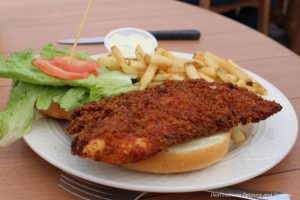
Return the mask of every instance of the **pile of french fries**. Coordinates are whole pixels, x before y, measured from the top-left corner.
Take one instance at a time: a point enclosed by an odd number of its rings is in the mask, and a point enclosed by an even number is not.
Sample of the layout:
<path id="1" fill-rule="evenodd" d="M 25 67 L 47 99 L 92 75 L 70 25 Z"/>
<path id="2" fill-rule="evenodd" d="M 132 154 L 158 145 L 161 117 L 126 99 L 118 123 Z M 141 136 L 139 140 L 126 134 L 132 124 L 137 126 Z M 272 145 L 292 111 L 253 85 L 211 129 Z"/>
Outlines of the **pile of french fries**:
<path id="1" fill-rule="evenodd" d="M 105 55 L 97 59 L 98 65 L 105 66 L 111 70 L 117 70 L 132 75 L 136 75 L 138 80 L 136 84 L 140 86 L 140 89 L 144 89 L 161 83 L 166 80 L 204 79 L 209 82 L 217 81 L 231 83 L 240 87 L 246 88 L 249 91 L 260 95 L 264 95 L 268 92 L 264 87 L 251 77 L 237 64 L 233 60 L 222 58 L 210 52 L 196 52 L 191 59 L 183 58 L 176 56 L 166 49 L 160 48 L 156 48 L 155 53 L 151 54 L 146 54 L 140 46 L 137 46 L 135 51 L 136 59 L 128 59 L 124 57 L 119 49 L 115 45 L 111 49 L 111 54 Z M 231 136 L 235 143 L 240 144 L 246 139 L 243 127 L 240 125 L 231 129 Z"/>

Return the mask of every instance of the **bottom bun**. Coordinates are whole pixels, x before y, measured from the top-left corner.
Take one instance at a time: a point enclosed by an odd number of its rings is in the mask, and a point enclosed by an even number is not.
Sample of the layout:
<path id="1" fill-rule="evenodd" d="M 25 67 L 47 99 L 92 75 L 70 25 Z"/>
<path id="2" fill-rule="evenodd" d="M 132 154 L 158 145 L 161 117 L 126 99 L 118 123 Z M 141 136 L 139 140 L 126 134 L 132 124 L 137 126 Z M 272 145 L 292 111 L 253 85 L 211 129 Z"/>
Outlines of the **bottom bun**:
<path id="1" fill-rule="evenodd" d="M 190 141 L 174 145 L 159 153 L 145 160 L 134 163 L 124 164 L 121 166 L 134 170 L 146 172 L 159 173 L 174 173 L 192 171 L 201 169 L 209 166 L 217 162 L 222 158 L 223 158 L 228 151 L 230 140 L 230 133 L 219 133 L 209 136 L 205 136 L 194 139 Z"/>
<path id="2" fill-rule="evenodd" d="M 62 119 L 71 120 L 71 111 L 66 111 L 62 108 L 60 107 L 58 103 L 54 102 L 52 102 L 50 106 L 47 110 L 39 110 L 39 109 L 37 110 L 44 114 L 48 116 L 53 118 Z"/>

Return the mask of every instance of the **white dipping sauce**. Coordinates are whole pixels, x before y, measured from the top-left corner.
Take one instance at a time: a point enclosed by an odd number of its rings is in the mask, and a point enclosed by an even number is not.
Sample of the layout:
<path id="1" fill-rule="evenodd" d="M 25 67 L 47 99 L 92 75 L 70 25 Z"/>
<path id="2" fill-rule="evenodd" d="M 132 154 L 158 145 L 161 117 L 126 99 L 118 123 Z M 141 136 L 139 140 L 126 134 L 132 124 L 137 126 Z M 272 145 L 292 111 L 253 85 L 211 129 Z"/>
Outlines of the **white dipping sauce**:
<path id="1" fill-rule="evenodd" d="M 153 53 L 156 47 L 156 45 L 155 40 L 154 42 L 152 38 L 142 35 L 136 34 L 125 35 L 119 34 L 116 33 L 111 36 L 108 41 L 108 45 L 111 49 L 112 46 L 117 46 L 120 50 L 124 57 L 130 58 L 134 58 L 135 56 L 135 50 L 138 45 L 140 45 L 144 52 L 149 53 Z"/>

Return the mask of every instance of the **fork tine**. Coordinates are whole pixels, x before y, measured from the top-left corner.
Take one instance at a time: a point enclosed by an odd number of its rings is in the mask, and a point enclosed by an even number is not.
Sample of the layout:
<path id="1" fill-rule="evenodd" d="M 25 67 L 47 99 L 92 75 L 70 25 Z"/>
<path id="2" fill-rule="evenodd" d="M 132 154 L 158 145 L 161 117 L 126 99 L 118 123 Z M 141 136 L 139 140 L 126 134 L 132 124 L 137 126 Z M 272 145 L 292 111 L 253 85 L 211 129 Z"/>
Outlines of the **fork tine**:
<path id="1" fill-rule="evenodd" d="M 60 183 L 59 186 L 69 192 L 81 198 L 88 200 L 90 200 L 90 198 L 88 198 L 82 195 L 78 194 L 79 193 L 87 195 L 94 197 L 98 199 L 107 200 L 112 200 L 111 198 L 103 197 L 88 191 L 87 190 L 73 185 L 62 178 L 59 179 Z M 67 187 L 69 188 L 66 188 Z"/>
<path id="2" fill-rule="evenodd" d="M 68 192 L 72 194 L 73 195 L 85 200 L 90 200 L 90 199 L 78 194 L 79 193 L 76 193 L 64 186 L 63 184 L 59 183 L 59 185 L 58 183 L 59 187 Z"/>
<path id="3" fill-rule="evenodd" d="M 112 196 L 112 193 L 107 191 L 105 191 L 105 189 L 109 190 L 110 188 L 101 187 L 101 185 L 99 185 L 96 187 L 91 187 L 92 183 L 86 181 L 83 181 L 83 180 L 72 176 L 73 177 L 69 177 L 63 174 L 61 174 L 61 178 L 68 181 L 70 183 L 74 184 L 78 186 L 94 192 L 99 193 L 110 196 Z M 75 178 L 76 180 L 76 181 L 74 180 Z M 112 188 L 111 191 L 113 190 Z M 82 183 L 84 182 L 84 184 Z"/>
<path id="4" fill-rule="evenodd" d="M 94 183 L 90 181 L 68 174 L 61 174 L 61 176 L 68 177 L 70 179 L 75 180 L 81 183 L 82 185 L 83 183 L 88 185 L 92 187 L 97 189 L 101 188 L 102 189 L 111 191 L 111 192 L 115 190 L 116 189 L 108 186 L 107 186 L 96 183 Z"/>

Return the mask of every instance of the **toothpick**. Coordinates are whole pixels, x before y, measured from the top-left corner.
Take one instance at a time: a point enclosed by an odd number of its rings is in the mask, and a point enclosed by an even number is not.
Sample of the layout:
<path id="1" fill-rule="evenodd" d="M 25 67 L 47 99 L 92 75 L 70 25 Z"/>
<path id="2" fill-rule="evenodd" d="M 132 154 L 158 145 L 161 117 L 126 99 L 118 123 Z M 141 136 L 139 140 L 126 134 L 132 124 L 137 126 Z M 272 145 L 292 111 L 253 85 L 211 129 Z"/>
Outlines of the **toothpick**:
<path id="1" fill-rule="evenodd" d="M 74 43 L 70 54 L 70 58 L 69 62 L 71 62 L 73 58 L 75 52 L 76 46 L 77 48 L 78 41 L 80 37 L 82 31 L 87 19 L 91 6 L 93 2 L 93 0 L 89 0 L 88 4 L 85 11 L 83 18 L 80 25 L 79 30 L 75 38 L 75 42 Z"/>

